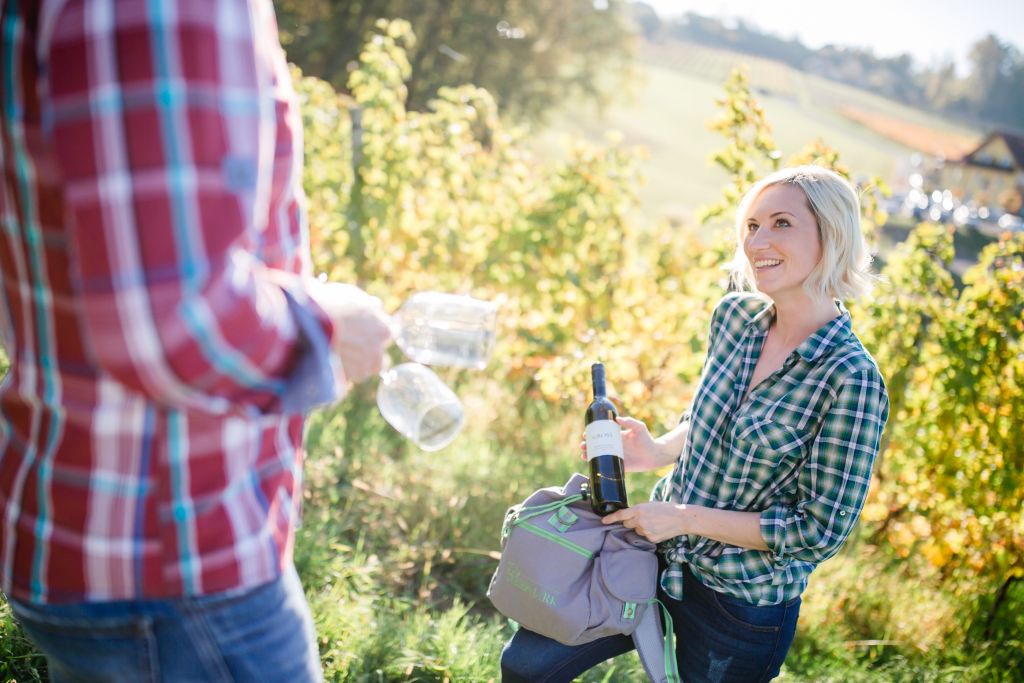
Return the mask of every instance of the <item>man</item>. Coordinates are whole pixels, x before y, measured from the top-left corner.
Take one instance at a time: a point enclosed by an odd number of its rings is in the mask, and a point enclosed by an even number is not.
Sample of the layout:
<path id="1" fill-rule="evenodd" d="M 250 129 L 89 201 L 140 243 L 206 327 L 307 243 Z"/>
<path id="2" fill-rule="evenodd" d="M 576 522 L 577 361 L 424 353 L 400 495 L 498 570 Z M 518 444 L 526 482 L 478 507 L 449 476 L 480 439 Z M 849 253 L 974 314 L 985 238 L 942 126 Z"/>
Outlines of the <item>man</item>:
<path id="1" fill-rule="evenodd" d="M 353 287 L 312 280 L 301 186 L 301 123 L 269 0 L 0 0 L 0 336 L 11 358 L 11 369 L 0 390 L 0 582 L 20 623 L 47 656 L 51 680 L 316 680 L 321 674 L 312 621 L 290 559 L 300 501 L 302 414 L 313 406 L 338 399 L 346 384 L 377 374 L 390 336 L 378 301 Z"/>

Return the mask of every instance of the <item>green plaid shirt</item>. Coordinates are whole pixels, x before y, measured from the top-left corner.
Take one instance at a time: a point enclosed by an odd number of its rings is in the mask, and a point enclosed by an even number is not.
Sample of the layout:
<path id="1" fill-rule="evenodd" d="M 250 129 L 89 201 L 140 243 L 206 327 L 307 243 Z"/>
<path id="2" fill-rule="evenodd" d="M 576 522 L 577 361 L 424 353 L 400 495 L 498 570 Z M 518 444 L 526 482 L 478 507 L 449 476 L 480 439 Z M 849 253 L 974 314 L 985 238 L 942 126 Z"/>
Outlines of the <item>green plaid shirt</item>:
<path id="1" fill-rule="evenodd" d="M 852 331 L 849 313 L 840 305 L 842 314 L 816 331 L 787 358 L 781 368 L 756 387 L 741 406 L 775 310 L 763 297 L 749 293 L 732 293 L 723 298 L 712 315 L 708 354 L 692 407 L 682 418 L 689 421 L 689 432 L 674 470 L 656 485 L 651 499 L 742 511 L 759 511 L 761 533 L 770 551 L 745 549 L 698 536 L 679 536 L 660 545 L 669 566 L 661 575 L 661 585 L 670 596 L 682 598 L 683 562 L 707 586 L 757 605 L 776 605 L 801 595 L 815 566 L 837 552 L 855 525 L 868 491 L 873 464 L 889 409 L 885 386 L 876 364 Z"/>

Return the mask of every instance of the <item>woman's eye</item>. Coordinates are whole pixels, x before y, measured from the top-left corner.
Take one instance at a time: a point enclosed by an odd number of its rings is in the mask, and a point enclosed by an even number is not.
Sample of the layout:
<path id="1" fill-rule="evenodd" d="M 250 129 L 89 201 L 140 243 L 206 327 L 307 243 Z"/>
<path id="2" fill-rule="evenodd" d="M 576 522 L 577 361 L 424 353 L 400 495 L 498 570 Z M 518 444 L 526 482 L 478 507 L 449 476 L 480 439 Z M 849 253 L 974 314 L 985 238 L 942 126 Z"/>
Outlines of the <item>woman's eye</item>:
<path id="1" fill-rule="evenodd" d="M 786 219 L 781 219 L 781 218 L 777 220 L 776 225 L 778 227 L 790 227 L 790 222 Z"/>
<path id="2" fill-rule="evenodd" d="M 758 229 L 758 225 L 754 223 L 748 223 L 748 232 L 754 232 Z"/>

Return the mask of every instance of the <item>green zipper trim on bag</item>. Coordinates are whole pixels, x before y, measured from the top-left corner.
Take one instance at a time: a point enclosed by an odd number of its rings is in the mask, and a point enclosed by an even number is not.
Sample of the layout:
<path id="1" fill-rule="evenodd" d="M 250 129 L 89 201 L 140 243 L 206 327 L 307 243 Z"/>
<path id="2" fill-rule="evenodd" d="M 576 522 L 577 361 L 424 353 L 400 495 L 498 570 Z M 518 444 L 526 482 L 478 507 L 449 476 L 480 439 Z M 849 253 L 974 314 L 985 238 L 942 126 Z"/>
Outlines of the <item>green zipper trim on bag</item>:
<path id="1" fill-rule="evenodd" d="M 560 512 L 570 505 L 583 499 L 582 494 L 576 494 L 562 499 L 538 506 L 527 507 L 521 506 L 511 508 L 502 525 L 501 538 L 503 542 L 508 538 L 512 527 L 521 524 L 527 520 L 553 510 Z"/>
<path id="2" fill-rule="evenodd" d="M 555 534 L 544 529 L 524 521 L 519 521 L 516 525 L 521 527 L 530 532 L 563 546 L 567 549 L 589 559 L 593 558 L 594 554 L 582 547 Z"/>
<path id="3" fill-rule="evenodd" d="M 576 494 L 554 502 L 534 507 L 522 507 L 517 514 L 517 520 L 525 520 L 545 513 L 551 511 L 566 507 L 583 499 L 581 494 Z"/>

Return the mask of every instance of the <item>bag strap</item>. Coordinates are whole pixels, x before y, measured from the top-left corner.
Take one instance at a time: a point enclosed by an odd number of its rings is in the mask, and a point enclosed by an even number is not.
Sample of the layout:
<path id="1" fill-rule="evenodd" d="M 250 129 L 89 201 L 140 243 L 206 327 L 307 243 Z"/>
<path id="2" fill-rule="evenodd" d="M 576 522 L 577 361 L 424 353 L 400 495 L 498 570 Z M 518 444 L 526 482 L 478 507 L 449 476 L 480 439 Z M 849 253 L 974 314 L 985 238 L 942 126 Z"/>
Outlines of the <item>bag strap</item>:
<path id="1" fill-rule="evenodd" d="M 501 534 L 502 544 L 508 538 L 513 527 L 523 523 L 528 520 L 551 511 L 559 512 L 573 503 L 583 499 L 582 494 L 576 494 L 549 503 L 537 506 L 515 506 L 509 509 L 503 522 Z"/>
<path id="2" fill-rule="evenodd" d="M 659 600 L 655 599 L 650 602 L 651 609 L 646 610 L 632 636 L 636 648 L 642 664 L 650 680 L 656 683 L 681 683 L 675 651 L 673 622 L 667 607 Z M 660 608 L 664 623 L 664 629 L 658 615 L 658 611 L 653 608 L 655 604 Z"/>
<path id="3" fill-rule="evenodd" d="M 522 507 L 516 515 L 516 520 L 512 523 L 517 524 L 537 516 L 566 507 L 571 504 L 582 500 L 583 496 L 580 494 L 575 494 L 553 502 L 538 506 Z"/>

